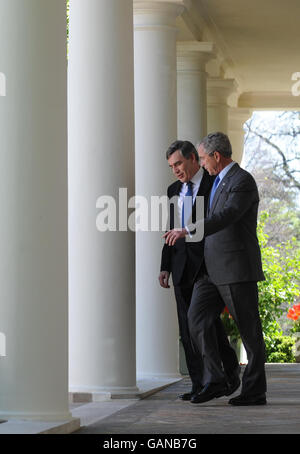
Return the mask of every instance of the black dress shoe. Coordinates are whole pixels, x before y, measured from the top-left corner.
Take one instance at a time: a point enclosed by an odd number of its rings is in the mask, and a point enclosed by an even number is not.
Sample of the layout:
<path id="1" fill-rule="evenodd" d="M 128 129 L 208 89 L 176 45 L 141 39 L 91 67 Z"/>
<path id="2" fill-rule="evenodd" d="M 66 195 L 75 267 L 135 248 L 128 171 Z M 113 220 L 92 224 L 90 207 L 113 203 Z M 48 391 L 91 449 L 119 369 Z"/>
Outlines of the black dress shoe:
<path id="1" fill-rule="evenodd" d="M 227 383 L 227 391 L 225 395 L 228 396 L 234 393 L 239 387 L 241 382 L 239 377 L 240 369 L 239 367 L 239 370 L 235 373 L 229 377 L 228 376 Z"/>
<path id="2" fill-rule="evenodd" d="M 190 401 L 193 396 L 200 392 L 203 388 L 204 387 L 201 387 L 196 390 L 193 390 L 193 389 L 188 393 L 184 393 L 178 396 L 178 398 L 184 401 Z"/>
<path id="3" fill-rule="evenodd" d="M 190 401 L 192 396 L 196 394 L 191 392 L 189 393 L 184 393 L 179 395 L 178 398 L 184 401 Z"/>
<path id="4" fill-rule="evenodd" d="M 224 396 L 227 391 L 227 387 L 225 383 L 209 383 L 204 386 L 204 387 L 200 393 L 198 393 L 191 398 L 191 403 L 195 404 L 199 403 L 203 403 L 219 397 Z"/>
<path id="5" fill-rule="evenodd" d="M 264 394 L 256 395 L 252 396 L 242 395 L 242 394 L 238 396 L 230 399 L 228 403 L 231 405 L 238 406 L 242 406 L 261 405 L 266 405 L 267 401 L 266 400 L 266 395 Z"/>

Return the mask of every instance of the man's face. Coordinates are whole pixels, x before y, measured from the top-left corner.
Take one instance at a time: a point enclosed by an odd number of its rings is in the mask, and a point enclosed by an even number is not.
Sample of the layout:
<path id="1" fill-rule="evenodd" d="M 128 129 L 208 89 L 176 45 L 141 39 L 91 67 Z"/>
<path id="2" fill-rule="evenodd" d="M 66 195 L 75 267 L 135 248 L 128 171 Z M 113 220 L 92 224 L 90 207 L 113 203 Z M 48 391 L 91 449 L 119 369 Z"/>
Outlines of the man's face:
<path id="1" fill-rule="evenodd" d="M 201 144 L 198 148 L 198 152 L 200 160 L 200 165 L 205 168 L 210 175 L 216 175 L 219 173 L 218 156 L 217 157 L 218 152 L 216 152 L 212 155 L 208 155 L 205 151 L 203 145 Z"/>
<path id="2" fill-rule="evenodd" d="M 199 168 L 199 165 L 196 158 L 193 154 L 187 159 L 182 156 L 179 150 L 178 150 L 169 157 L 168 161 L 169 165 L 177 179 L 184 183 L 188 182 L 192 178 Z"/>

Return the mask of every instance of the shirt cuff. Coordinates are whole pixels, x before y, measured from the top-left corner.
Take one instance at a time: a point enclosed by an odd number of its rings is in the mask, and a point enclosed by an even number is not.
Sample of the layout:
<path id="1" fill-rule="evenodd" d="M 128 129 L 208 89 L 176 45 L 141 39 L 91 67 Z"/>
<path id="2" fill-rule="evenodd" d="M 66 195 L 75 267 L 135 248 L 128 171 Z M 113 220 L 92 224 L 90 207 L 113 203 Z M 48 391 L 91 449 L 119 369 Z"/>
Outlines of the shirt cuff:
<path id="1" fill-rule="evenodd" d="M 192 238 L 192 236 L 193 236 L 191 232 L 195 231 L 195 224 L 191 224 L 189 225 L 184 227 L 186 230 L 190 238 Z"/>

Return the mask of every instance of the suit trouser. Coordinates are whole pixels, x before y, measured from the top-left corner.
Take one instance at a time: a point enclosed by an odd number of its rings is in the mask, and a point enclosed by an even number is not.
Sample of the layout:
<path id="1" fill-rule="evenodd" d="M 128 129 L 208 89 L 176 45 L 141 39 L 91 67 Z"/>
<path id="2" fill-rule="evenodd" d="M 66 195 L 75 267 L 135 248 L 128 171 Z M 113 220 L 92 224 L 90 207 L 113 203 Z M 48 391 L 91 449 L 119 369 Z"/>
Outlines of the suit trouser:
<path id="1" fill-rule="evenodd" d="M 266 390 L 266 382 L 264 365 L 265 361 L 265 349 L 260 318 L 258 308 L 258 291 L 256 282 L 250 282 L 222 285 L 214 285 L 207 274 L 200 277 L 195 284 L 188 315 L 189 330 L 194 343 L 202 354 L 204 366 L 204 379 L 206 383 L 218 383 L 224 381 L 224 374 L 222 368 L 220 351 L 215 326 L 215 322 L 226 305 L 230 313 L 237 324 L 241 337 L 247 353 L 248 362 L 242 380 L 242 394 L 248 395 L 263 394 Z"/>
<path id="2" fill-rule="evenodd" d="M 191 338 L 188 321 L 188 313 L 190 306 L 194 289 L 194 285 L 188 286 L 174 286 L 177 307 L 179 330 L 185 354 L 187 367 L 192 381 L 193 390 L 197 390 L 206 383 L 203 379 L 204 366 L 201 354 L 193 343 Z M 224 370 L 225 377 L 230 377 L 235 372 L 239 365 L 235 351 L 230 345 L 221 320 L 218 316 L 214 322 L 214 327 L 216 334 L 217 343 L 219 347 L 221 360 Z"/>

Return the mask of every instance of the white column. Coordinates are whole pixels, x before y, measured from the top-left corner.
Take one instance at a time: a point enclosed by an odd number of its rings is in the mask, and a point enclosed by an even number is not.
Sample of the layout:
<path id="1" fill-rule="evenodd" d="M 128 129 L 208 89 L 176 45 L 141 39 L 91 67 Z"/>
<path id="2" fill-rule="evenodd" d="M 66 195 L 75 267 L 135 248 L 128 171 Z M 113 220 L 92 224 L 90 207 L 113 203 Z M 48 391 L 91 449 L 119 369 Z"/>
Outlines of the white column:
<path id="1" fill-rule="evenodd" d="M 135 342 L 135 247 L 134 232 L 120 231 L 118 223 L 115 231 L 100 232 L 96 227 L 96 219 L 103 210 L 95 207 L 99 196 L 108 195 L 114 198 L 118 209 L 119 188 L 127 188 L 129 198 L 134 194 L 134 90 L 133 51 L 133 9 L 132 0 L 72 0 L 70 11 L 69 92 L 69 255 L 70 329 L 70 390 L 74 392 L 100 393 L 104 391 L 115 393 L 136 393 Z"/>
<path id="2" fill-rule="evenodd" d="M 166 195 L 167 187 L 173 180 L 165 155 L 167 148 L 177 137 L 177 98 L 176 69 L 176 18 L 184 9 L 178 2 L 134 1 L 135 23 L 135 115 L 136 137 L 136 194 L 146 196 L 149 201 L 152 195 Z M 137 371 L 139 375 L 178 376 L 178 329 L 175 300 L 172 289 L 167 290 L 160 287 L 158 281 L 162 244 L 162 232 L 138 232 L 136 236 L 136 285 L 137 307 Z"/>
<path id="3" fill-rule="evenodd" d="M 178 75 L 177 88 L 178 118 L 178 138 L 191 141 L 195 146 L 198 141 L 206 135 L 207 131 L 207 77 L 205 69 L 206 64 L 210 59 L 214 57 L 214 44 L 209 42 L 185 41 L 177 43 L 177 77 Z"/>
<path id="4" fill-rule="evenodd" d="M 244 149 L 244 143 L 245 133 L 243 127 L 244 123 L 251 117 L 251 110 L 244 108 L 229 108 L 228 115 L 229 113 L 228 133 L 232 147 L 233 155 L 233 159 L 240 164 L 242 162 Z"/>
<path id="5" fill-rule="evenodd" d="M 213 132 L 220 131 L 226 134 L 228 133 L 228 105 L 227 100 L 230 94 L 234 92 L 237 88 L 237 85 L 234 79 L 209 78 L 207 81 L 207 92 L 208 96 L 207 101 L 208 105 L 207 116 L 208 125 L 207 132 L 209 133 Z"/>
<path id="6" fill-rule="evenodd" d="M 63 420 L 71 418 L 68 407 L 68 335 L 67 204 L 67 111 L 66 6 L 64 1 L 58 0 L 0 0 L 0 66 L 6 78 L 6 97 L 0 98 L 0 128 L 1 180 L 0 201 L 1 205 L 0 316 L 0 332 L 4 333 L 6 340 L 6 356 L 0 358 L 0 419 L 11 418 L 49 420 Z"/>

